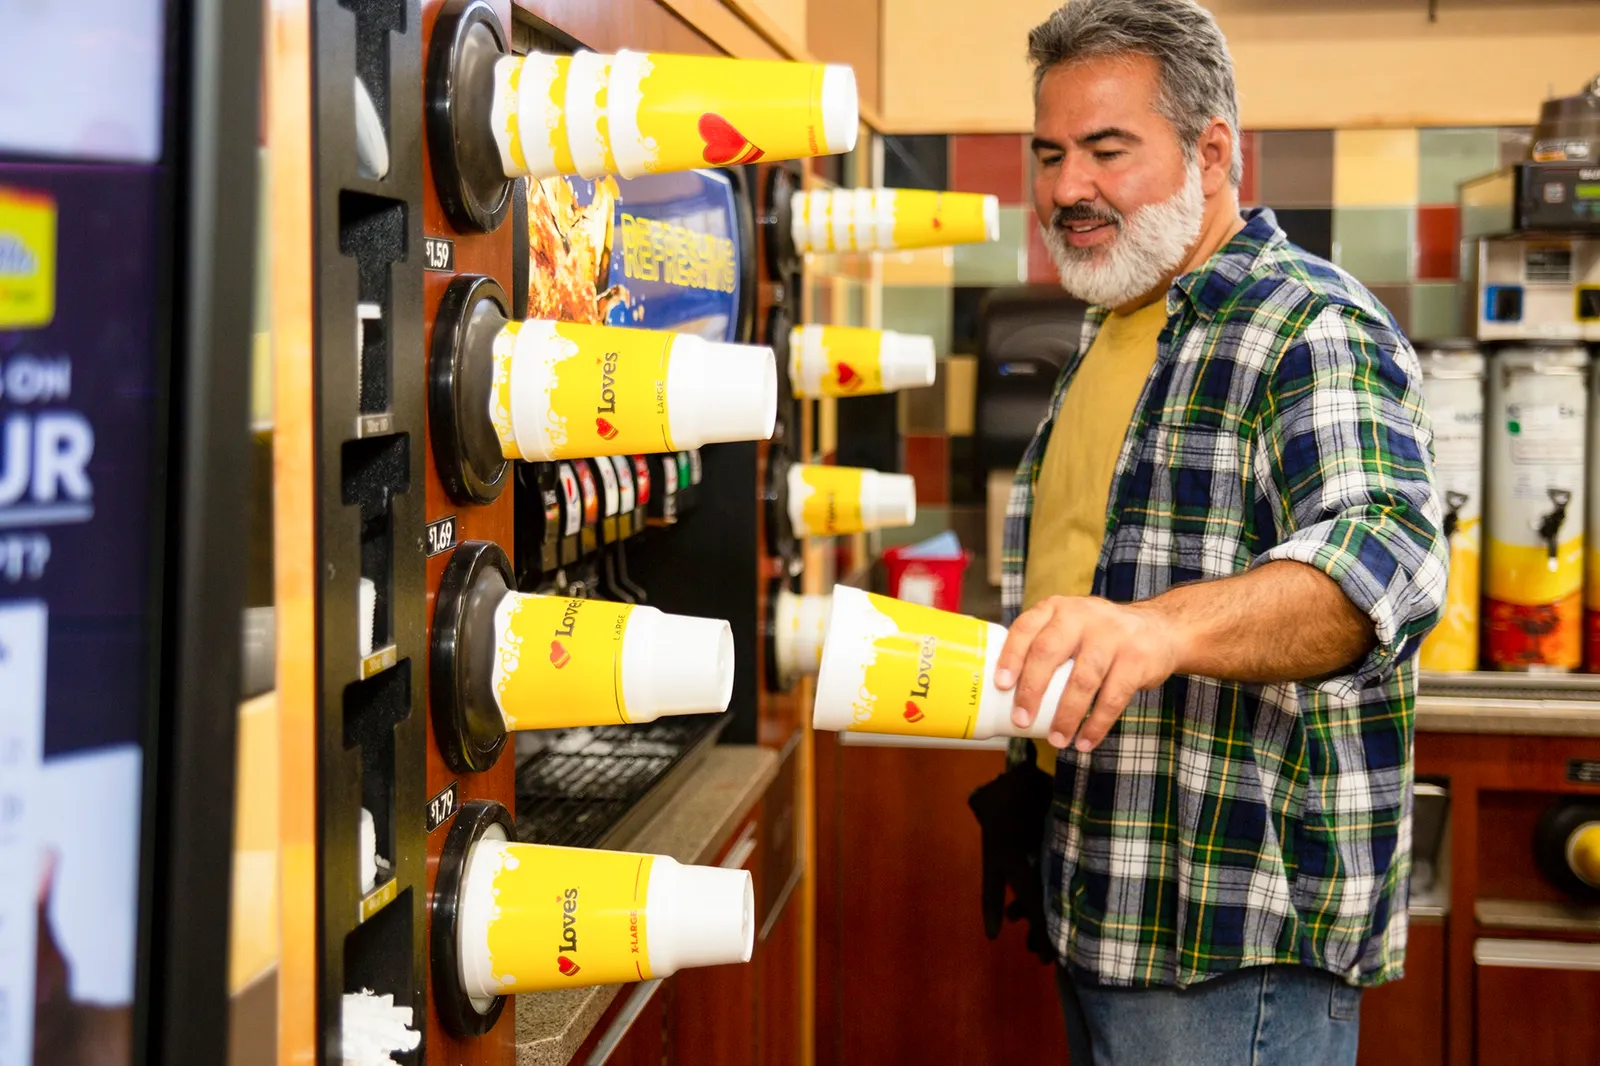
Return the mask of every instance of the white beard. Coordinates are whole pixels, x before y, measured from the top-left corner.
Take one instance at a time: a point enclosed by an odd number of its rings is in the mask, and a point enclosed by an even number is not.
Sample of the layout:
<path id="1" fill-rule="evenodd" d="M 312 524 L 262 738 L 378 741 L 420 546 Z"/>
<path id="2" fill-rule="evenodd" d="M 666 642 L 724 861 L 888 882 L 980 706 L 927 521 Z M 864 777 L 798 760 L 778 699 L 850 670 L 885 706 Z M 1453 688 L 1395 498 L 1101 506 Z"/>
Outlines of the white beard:
<path id="1" fill-rule="evenodd" d="M 1061 231 L 1052 225 L 1041 226 L 1042 234 L 1066 292 L 1091 304 L 1115 308 L 1149 293 L 1181 265 L 1200 235 L 1205 205 L 1198 163 L 1189 165 L 1183 187 L 1168 200 L 1146 205 L 1126 217 L 1108 209 L 1104 215 L 1118 226 L 1109 245 L 1080 249 L 1070 245 Z"/>

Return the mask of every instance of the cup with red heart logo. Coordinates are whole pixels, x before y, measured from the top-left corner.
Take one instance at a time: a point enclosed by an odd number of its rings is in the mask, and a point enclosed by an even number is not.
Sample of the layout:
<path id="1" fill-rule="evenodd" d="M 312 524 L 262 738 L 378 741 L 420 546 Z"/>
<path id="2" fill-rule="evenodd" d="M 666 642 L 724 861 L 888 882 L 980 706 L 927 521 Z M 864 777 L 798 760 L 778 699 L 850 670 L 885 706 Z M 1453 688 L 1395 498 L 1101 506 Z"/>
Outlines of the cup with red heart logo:
<path id="1" fill-rule="evenodd" d="M 610 71 L 608 99 L 610 140 L 619 173 L 626 178 L 712 166 L 736 166 L 754 162 L 804 158 L 852 151 L 860 123 L 854 72 L 848 66 L 621 51 L 614 56 Z"/>

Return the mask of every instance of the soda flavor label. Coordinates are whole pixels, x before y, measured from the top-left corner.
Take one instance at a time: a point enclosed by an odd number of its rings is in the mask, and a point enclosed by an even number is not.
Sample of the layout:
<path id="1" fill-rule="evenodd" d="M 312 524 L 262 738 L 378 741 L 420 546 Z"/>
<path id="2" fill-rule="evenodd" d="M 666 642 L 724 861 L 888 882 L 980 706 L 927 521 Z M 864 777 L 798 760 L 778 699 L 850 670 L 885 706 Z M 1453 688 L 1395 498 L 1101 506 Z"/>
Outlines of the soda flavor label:
<path id="1" fill-rule="evenodd" d="M 623 53 L 613 69 L 610 128 L 624 176 L 746 164 L 816 156 L 827 152 L 823 105 L 824 66 L 812 64 L 659 54 Z"/>
<path id="2" fill-rule="evenodd" d="M 530 322 L 521 330 L 512 359 L 512 413 L 519 456 L 537 461 L 676 450 L 670 432 L 667 378 L 674 333 L 572 323 Z"/>
<path id="3" fill-rule="evenodd" d="M 497 644 L 492 686 L 508 730 L 630 723 L 624 698 L 622 671 L 623 642 L 632 605 L 603 601 L 510 593 L 502 600 L 495 613 Z"/>
<path id="4" fill-rule="evenodd" d="M 822 536 L 860 532 L 864 526 L 862 514 L 863 469 L 825 465 L 805 465 L 797 468 L 802 486 L 801 516 L 805 534 Z"/>
<path id="5" fill-rule="evenodd" d="M 54 318 L 56 272 L 57 202 L 46 193 L 0 185 L 0 329 L 31 329 L 47 326 Z"/>
<path id="6" fill-rule="evenodd" d="M 487 841 L 477 846 L 498 849 L 498 867 L 493 874 L 491 911 L 486 933 L 492 981 L 501 994 L 648 980 L 653 976 L 648 953 L 647 925 L 648 889 L 654 856 L 597 850 Z"/>
<path id="7" fill-rule="evenodd" d="M 803 396 L 845 396 L 881 393 L 883 389 L 881 363 L 882 331 L 872 329 L 813 325 L 800 328 L 798 343 L 791 343 L 799 371 L 795 376 L 796 391 Z"/>
<path id="8" fill-rule="evenodd" d="M 1557 601 L 1532 605 L 1502 602 L 1491 598 L 1485 604 L 1486 649 L 1489 662 L 1499 668 L 1547 667 L 1557 669 L 1576 669 L 1581 663 L 1583 636 L 1583 613 L 1580 595 L 1575 592 Z"/>
<path id="9" fill-rule="evenodd" d="M 872 647 L 863 651 L 860 682 L 851 705 L 851 731 L 959 739 L 971 739 L 976 725 L 983 691 L 989 626 L 982 620 L 868 593 L 865 610 L 870 612 L 865 628 Z"/>

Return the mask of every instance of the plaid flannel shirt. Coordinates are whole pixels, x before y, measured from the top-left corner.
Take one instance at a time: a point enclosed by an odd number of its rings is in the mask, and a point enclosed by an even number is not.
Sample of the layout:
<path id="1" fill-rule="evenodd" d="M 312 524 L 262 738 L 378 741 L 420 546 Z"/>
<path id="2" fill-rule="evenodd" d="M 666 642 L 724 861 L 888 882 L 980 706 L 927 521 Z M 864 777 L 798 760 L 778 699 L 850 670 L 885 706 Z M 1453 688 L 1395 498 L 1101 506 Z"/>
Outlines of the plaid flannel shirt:
<path id="1" fill-rule="evenodd" d="M 1120 603 L 1146 599 L 1180 584 L 1231 575 L 1271 560 L 1296 560 L 1326 573 L 1375 625 L 1376 647 L 1345 674 L 1293 684 L 1255 685 L 1182 675 L 1136 697 L 1101 745 L 1090 754 L 1060 753 L 1044 866 L 1051 932 L 1061 959 L 1089 980 L 1116 986 L 1185 986 L 1247 966 L 1288 962 L 1328 970 L 1355 984 L 1372 985 L 1401 976 L 1407 924 L 1416 649 L 1442 610 L 1448 568 L 1416 356 L 1387 311 L 1352 277 L 1289 243 L 1269 210 L 1247 212 L 1245 228 L 1198 270 L 1176 280 L 1168 295 L 1169 320 L 1115 468 L 1093 593 Z M 1105 316 L 1093 310 L 1016 477 L 1005 522 L 1002 592 L 1007 624 L 1020 611 L 1036 481 L 1062 397 Z"/>

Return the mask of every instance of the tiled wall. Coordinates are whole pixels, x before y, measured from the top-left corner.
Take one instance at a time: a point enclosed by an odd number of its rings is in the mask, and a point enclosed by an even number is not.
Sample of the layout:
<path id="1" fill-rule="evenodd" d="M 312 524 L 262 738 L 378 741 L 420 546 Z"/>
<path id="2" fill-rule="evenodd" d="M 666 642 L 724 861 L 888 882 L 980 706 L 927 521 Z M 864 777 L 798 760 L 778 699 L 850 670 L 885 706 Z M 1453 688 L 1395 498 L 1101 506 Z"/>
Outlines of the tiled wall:
<path id="1" fill-rule="evenodd" d="M 1245 171 L 1241 203 L 1271 206 L 1292 241 L 1339 264 L 1372 289 L 1414 339 L 1460 335 L 1459 246 L 1460 221 L 1455 185 L 1526 156 L 1530 134 L 1526 128 L 1450 128 L 1446 129 L 1247 131 L 1243 136 Z M 1056 284 L 1055 272 L 1038 233 L 1031 205 L 1031 164 L 1027 135 L 904 136 L 885 140 L 883 185 L 992 193 L 1001 199 L 1000 240 L 994 244 L 884 256 L 881 268 L 883 328 L 932 334 L 944 358 L 937 387 L 901 395 L 902 468 L 917 477 L 920 501 L 934 519 L 951 502 L 981 503 L 983 487 L 969 469 L 977 305 L 989 288 L 1029 283 Z"/>

